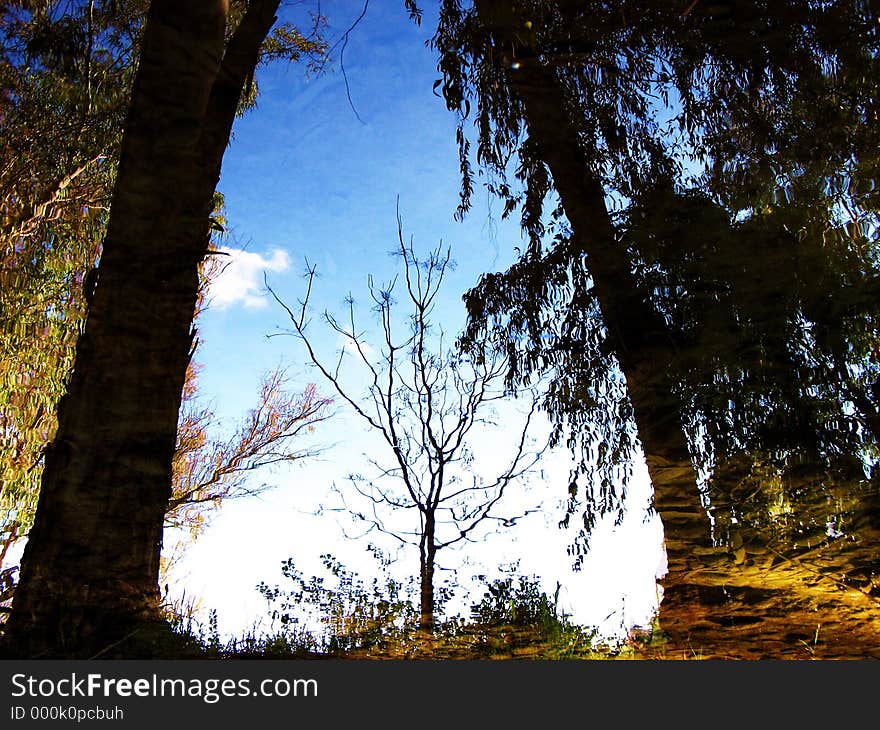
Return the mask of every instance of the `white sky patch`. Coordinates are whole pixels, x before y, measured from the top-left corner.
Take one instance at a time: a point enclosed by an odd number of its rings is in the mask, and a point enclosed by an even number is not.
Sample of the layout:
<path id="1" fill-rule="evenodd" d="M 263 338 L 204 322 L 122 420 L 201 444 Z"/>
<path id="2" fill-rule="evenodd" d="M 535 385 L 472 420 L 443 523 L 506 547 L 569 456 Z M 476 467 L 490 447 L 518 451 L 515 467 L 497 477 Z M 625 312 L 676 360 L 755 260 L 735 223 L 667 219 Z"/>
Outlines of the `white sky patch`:
<path id="1" fill-rule="evenodd" d="M 224 255 L 221 273 L 209 284 L 208 297 L 212 306 L 222 309 L 238 304 L 248 309 L 258 309 L 267 306 L 267 300 L 264 288 L 263 275 L 265 271 L 279 273 L 287 270 L 290 266 L 290 258 L 286 252 L 277 248 L 264 255 L 239 249 L 221 248 Z"/>
<path id="2" fill-rule="evenodd" d="M 370 363 L 375 363 L 378 358 L 378 354 L 374 348 L 364 339 L 360 339 L 360 348 L 356 345 L 352 339 L 340 334 L 337 339 L 337 355 L 340 350 L 344 350 L 346 356 L 352 357 L 359 361 L 365 356 Z"/>

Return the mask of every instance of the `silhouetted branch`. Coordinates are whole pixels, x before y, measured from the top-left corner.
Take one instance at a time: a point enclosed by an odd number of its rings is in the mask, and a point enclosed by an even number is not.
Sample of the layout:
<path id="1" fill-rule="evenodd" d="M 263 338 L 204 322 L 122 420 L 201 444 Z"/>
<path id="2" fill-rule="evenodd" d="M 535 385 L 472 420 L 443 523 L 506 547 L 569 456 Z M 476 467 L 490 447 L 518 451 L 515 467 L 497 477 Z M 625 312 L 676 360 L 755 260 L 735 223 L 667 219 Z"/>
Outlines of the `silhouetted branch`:
<path id="1" fill-rule="evenodd" d="M 440 288 L 452 263 L 450 250 L 440 244 L 421 261 L 404 238 L 402 221 L 398 210 L 398 251 L 403 263 L 402 281 L 409 311 L 407 333 L 398 336 L 394 293 L 398 277 L 380 286 L 369 276 L 368 289 L 379 319 L 381 346 L 376 353 L 357 326 L 352 296 L 347 297 L 348 313 L 344 324 L 325 311 L 323 321 L 344 342 L 339 356 L 331 367 L 318 354 L 306 327 L 308 307 L 317 270 L 308 267 L 306 295 L 295 310 L 282 302 L 267 283 L 268 291 L 289 315 L 294 335 L 304 343 L 309 359 L 354 413 L 382 438 L 392 455 L 392 465 L 384 465 L 374 458 L 367 459 L 374 471 L 372 478 L 350 475 L 354 494 L 365 503 L 366 509 L 356 509 L 337 489 L 344 509 L 367 528 L 365 534 L 377 531 L 419 548 L 424 602 L 430 592 L 436 551 L 473 538 L 481 525 L 491 522 L 510 527 L 533 509 L 514 516 L 499 516 L 494 512 L 512 483 L 528 475 L 548 446 L 529 450 L 529 436 L 541 397 L 534 387 L 513 392 L 505 382 L 508 366 L 503 353 L 475 345 L 466 353 L 444 350 L 444 332 L 431 321 Z M 512 410 L 518 396 L 528 395 L 528 411 L 510 431 L 516 437 L 512 453 L 494 477 L 484 482 L 475 476 L 469 486 L 461 486 L 462 477 L 475 463 L 468 441 L 475 435 L 474 427 L 491 424 L 485 409 L 508 398 Z M 355 396 L 343 380 L 344 352 L 351 352 L 369 380 L 364 396 Z M 402 529 L 389 524 L 383 510 L 393 514 L 400 510 L 417 510 L 418 529 Z"/>

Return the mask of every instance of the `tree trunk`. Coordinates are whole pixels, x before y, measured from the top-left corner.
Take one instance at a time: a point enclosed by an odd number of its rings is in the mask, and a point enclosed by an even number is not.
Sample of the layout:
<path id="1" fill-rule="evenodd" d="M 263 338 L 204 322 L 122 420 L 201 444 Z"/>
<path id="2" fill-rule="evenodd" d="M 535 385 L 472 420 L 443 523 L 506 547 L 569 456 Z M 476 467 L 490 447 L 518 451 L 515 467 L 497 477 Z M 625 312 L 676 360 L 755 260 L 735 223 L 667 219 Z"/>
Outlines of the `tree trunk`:
<path id="1" fill-rule="evenodd" d="M 8 628 L 9 650 L 16 657 L 156 656 L 169 650 L 156 640 L 168 633 L 160 612 L 157 581 L 164 515 L 171 492 L 171 467 L 182 388 L 195 334 L 191 329 L 198 288 L 198 267 L 207 250 L 213 194 L 243 82 L 257 62 L 260 44 L 271 26 L 278 1 L 254 2 L 223 54 L 228 6 L 226 0 L 179 3 L 174 0 L 152 1 L 126 129 L 98 281 L 67 392 L 60 403 L 57 435 L 47 452 L 35 522 L 29 536 Z"/>
<path id="2" fill-rule="evenodd" d="M 680 418 L 681 404 L 674 396 L 669 374 L 671 345 L 668 330 L 634 277 L 626 250 L 617 240 L 605 202 L 605 193 L 569 117 L 569 105 L 554 70 L 543 65 L 537 57 L 517 57 L 518 67 L 508 72 L 510 87 L 521 103 L 531 142 L 538 144 L 540 157 L 548 166 L 578 247 L 586 254 L 586 262 L 618 362 L 624 375 L 654 491 L 654 505 L 663 520 L 668 566 L 666 589 L 686 575 L 694 547 L 709 544 L 709 523 L 699 495 L 689 449 Z M 515 39 L 505 37 L 504 7 L 495 0 L 476 0 L 475 6 L 484 26 L 494 35 L 496 48 L 515 48 Z"/>
<path id="3" fill-rule="evenodd" d="M 423 638 L 432 638 L 434 629 L 434 577 L 436 550 L 434 539 L 435 535 L 433 516 L 428 516 L 420 543 L 420 608 L 419 631 Z"/>

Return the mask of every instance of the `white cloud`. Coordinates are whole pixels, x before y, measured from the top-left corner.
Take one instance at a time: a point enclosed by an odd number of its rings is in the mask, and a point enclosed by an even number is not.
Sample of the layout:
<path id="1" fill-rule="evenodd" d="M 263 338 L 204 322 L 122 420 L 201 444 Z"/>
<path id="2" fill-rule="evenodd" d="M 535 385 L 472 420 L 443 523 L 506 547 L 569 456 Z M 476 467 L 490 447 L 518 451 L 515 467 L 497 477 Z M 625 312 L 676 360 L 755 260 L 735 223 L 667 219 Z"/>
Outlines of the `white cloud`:
<path id="1" fill-rule="evenodd" d="M 337 339 L 337 348 L 344 351 L 346 355 L 352 356 L 360 360 L 365 356 L 369 362 L 375 362 L 377 358 L 377 352 L 369 343 L 363 340 L 360 341 L 360 349 L 350 337 L 340 334 Z"/>
<path id="2" fill-rule="evenodd" d="M 263 308 L 268 304 L 263 288 L 263 271 L 282 272 L 290 267 L 289 255 L 281 249 L 274 249 L 265 256 L 240 249 L 222 248 L 221 251 L 227 255 L 222 257 L 222 270 L 210 283 L 207 296 L 212 306 L 224 309 L 238 303 L 249 309 Z"/>

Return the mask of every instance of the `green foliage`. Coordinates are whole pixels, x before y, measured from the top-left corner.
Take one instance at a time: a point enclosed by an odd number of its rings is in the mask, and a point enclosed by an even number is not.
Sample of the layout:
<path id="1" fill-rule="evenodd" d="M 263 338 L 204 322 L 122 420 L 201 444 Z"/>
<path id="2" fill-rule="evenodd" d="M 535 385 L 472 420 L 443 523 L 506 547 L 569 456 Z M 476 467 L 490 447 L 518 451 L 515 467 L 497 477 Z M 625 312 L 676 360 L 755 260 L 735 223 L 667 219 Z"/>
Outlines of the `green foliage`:
<path id="1" fill-rule="evenodd" d="M 533 576 L 516 576 L 496 579 L 489 583 L 482 599 L 471 607 L 472 624 L 462 629 L 462 633 L 472 633 L 475 653 L 508 652 L 521 657 L 531 653 L 538 654 L 542 658 L 574 658 L 590 654 L 595 634 L 571 622 L 569 617 L 560 610 L 558 600 L 560 588 L 559 584 L 552 597 L 542 590 L 539 580 Z"/>
<path id="2" fill-rule="evenodd" d="M 552 624 L 560 625 L 565 618 L 559 615 L 557 605 L 559 585 L 553 599 L 541 590 L 540 583 L 536 577 L 520 576 L 496 579 L 489 583 L 486 591 L 480 602 L 472 606 L 471 615 L 476 622 L 491 626 L 497 625 L 526 626 L 548 626 Z"/>
<path id="3" fill-rule="evenodd" d="M 879 441 L 878 412 L 880 291 L 877 282 L 878 242 L 876 237 L 851 234 L 828 197 L 801 179 L 798 190 L 740 220 L 731 220 L 726 210 L 701 192 L 656 188 L 644 191 L 628 210 L 621 230 L 633 249 L 638 277 L 665 319 L 676 350 L 671 360 L 675 378 L 685 396 L 686 421 L 700 461 L 716 470 L 708 485 L 711 502 L 721 507 L 719 518 L 728 520 L 730 507 L 752 524 L 769 524 L 771 504 L 781 498 L 811 531 L 855 505 L 841 506 L 840 487 L 848 488 L 857 498 Z"/>
<path id="4" fill-rule="evenodd" d="M 0 525 L 22 537 L 32 522 L 40 476 L 43 450 L 54 434 L 56 406 L 73 363 L 74 347 L 88 307 L 87 274 L 97 264 L 115 172 L 115 160 L 132 77 L 130 53 L 141 26 L 127 11 L 115 15 L 101 3 L 5 3 L 0 12 L 0 157 L 5 162 L 0 168 L 0 485 Z M 124 4 L 129 11 L 137 3 Z"/>
<path id="5" fill-rule="evenodd" d="M 279 635 L 312 635 L 311 643 L 318 651 L 331 653 L 387 651 L 393 647 L 404 647 L 411 642 L 419 618 L 417 588 L 414 579 L 399 582 L 387 572 L 388 561 L 377 551 L 377 556 L 383 569 L 383 574 L 366 582 L 331 555 L 325 554 L 321 559 L 329 576 L 304 577 L 290 558 L 282 564 L 282 574 L 293 586 L 285 590 L 260 583 L 257 588 L 270 605 L 269 615 L 281 628 Z M 438 604 L 442 605 L 444 593 L 441 589 L 438 593 Z"/>

